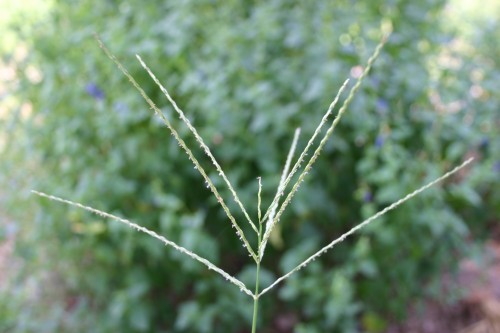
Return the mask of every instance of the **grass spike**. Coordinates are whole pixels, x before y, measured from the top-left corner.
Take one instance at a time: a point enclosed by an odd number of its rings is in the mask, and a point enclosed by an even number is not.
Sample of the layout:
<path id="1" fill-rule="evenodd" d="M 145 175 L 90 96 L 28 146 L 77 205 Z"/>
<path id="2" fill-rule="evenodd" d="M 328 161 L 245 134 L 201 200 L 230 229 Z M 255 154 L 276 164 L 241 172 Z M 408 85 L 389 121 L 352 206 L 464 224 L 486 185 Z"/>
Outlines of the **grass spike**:
<path id="1" fill-rule="evenodd" d="M 357 225 L 309 257 L 289 272 L 278 279 L 268 287 L 263 290 L 258 296 L 261 296 L 273 288 L 279 283 L 283 281 L 321 255 L 325 253 L 337 244 L 349 236 L 367 225 L 376 219 L 390 211 L 417 195 L 452 175 L 466 166 L 473 161 L 473 157 L 469 159 L 445 174 L 403 197 L 370 217 Z"/>
<path id="2" fill-rule="evenodd" d="M 168 91 L 161 83 L 150 69 L 145 63 L 139 55 L 136 56 L 142 67 L 146 70 L 149 75 L 161 90 L 168 100 L 174 109 L 179 115 L 180 119 L 185 123 L 203 149 L 205 153 L 210 159 L 232 194 L 235 201 L 238 205 L 252 228 L 256 233 L 258 232 L 257 228 L 255 224 L 251 219 L 244 206 L 241 202 L 236 192 L 209 148 L 199 134 L 195 128 L 187 118 L 182 110 L 178 106 L 171 96 Z"/>
<path id="3" fill-rule="evenodd" d="M 271 226 L 271 225 L 274 218 L 279 201 L 280 193 L 282 193 L 284 184 L 288 176 L 291 162 L 295 153 L 296 148 L 300 134 L 301 130 L 299 127 L 295 131 L 291 146 L 285 163 L 277 190 L 274 198 L 270 207 L 270 213 L 267 219 L 266 228 L 266 233 Z M 267 242 L 267 238 L 263 238 L 261 245 L 259 249 L 259 256 L 260 260 L 262 260 Z M 262 221 L 266 220 L 265 217 Z"/>
<path id="4" fill-rule="evenodd" d="M 266 220 L 270 215 L 274 215 L 271 213 L 276 210 L 279 201 L 291 179 L 298 169 L 303 161 L 314 141 L 316 137 L 320 132 L 322 128 L 328 119 L 336 105 L 343 91 L 347 85 L 350 79 L 346 79 L 341 87 L 338 91 L 334 99 L 329 106 L 329 107 L 318 126 L 294 165 L 290 173 L 285 175 L 285 178 L 282 183 L 281 190 L 278 190 L 271 204 L 265 214 L 263 219 Z M 269 235 L 263 239 L 267 242 Z M 271 232 L 268 232 L 268 228 L 266 228 L 266 234 Z M 283 174 L 282 177 L 283 180 Z"/>
<path id="5" fill-rule="evenodd" d="M 105 46 L 101 40 L 97 37 L 96 38 L 100 46 L 105 53 L 117 66 L 128 79 L 155 112 L 160 117 L 171 132 L 172 134 L 186 153 L 199 172 L 205 180 L 209 188 L 213 193 L 234 227 L 238 236 L 242 241 L 244 246 L 256 263 L 258 261 L 258 257 L 246 238 L 242 230 L 228 208 L 223 199 L 203 168 L 177 132 L 173 127 L 166 116 L 161 111 L 154 103 L 127 70 Z"/>
<path id="6" fill-rule="evenodd" d="M 254 298 L 254 294 L 240 281 L 229 274 L 206 259 L 201 257 L 187 249 L 171 241 L 151 230 L 125 219 L 82 204 L 37 191 L 33 190 L 31 192 L 42 197 L 43 197 L 83 209 L 103 217 L 118 221 L 132 228 L 145 233 L 154 238 L 158 239 L 166 245 L 172 247 L 178 251 L 187 255 L 193 259 L 203 264 L 212 270 L 220 274 L 227 280 L 239 287 L 241 291 Z"/>
<path id="7" fill-rule="evenodd" d="M 317 159 L 328 139 L 331 135 L 350 104 L 357 91 L 370 70 L 374 61 L 376 60 L 387 39 L 385 35 L 381 42 L 377 46 L 373 54 L 369 59 L 366 67 L 354 86 L 352 88 L 347 98 L 344 102 L 337 115 L 318 146 L 307 164 L 281 206 L 276 215 L 271 226 L 271 231 L 275 224 L 277 223 L 296 192 Z M 269 237 L 270 233 L 269 231 L 267 238 Z"/>
<path id="8" fill-rule="evenodd" d="M 257 203 L 258 209 L 258 219 L 260 225 L 262 223 L 261 216 L 261 200 L 262 184 L 261 177 L 258 177 L 258 205 Z M 259 234 L 259 231 L 258 232 Z"/>

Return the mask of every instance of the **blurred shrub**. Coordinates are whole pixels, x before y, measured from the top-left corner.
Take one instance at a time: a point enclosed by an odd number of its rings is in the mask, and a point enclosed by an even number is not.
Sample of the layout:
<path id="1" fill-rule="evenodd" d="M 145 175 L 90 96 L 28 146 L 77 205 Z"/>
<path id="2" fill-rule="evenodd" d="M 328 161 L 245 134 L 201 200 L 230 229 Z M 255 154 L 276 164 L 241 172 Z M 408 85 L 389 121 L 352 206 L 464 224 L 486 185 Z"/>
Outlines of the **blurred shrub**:
<path id="1" fill-rule="evenodd" d="M 39 85 L 26 85 L 22 93 L 35 105 L 28 133 L 33 143 L 32 157 L 41 169 L 36 188 L 130 218 L 203 255 L 250 284 L 254 272 L 225 217 L 184 154 L 127 81 L 99 49 L 92 35 L 96 31 L 173 121 L 188 144 L 195 145 L 187 130 L 173 115 L 165 99 L 132 56 L 138 52 L 168 88 L 207 141 L 246 203 L 256 202 L 256 175 L 264 178 L 264 199 L 271 200 L 295 127 L 302 126 L 304 138 L 311 134 L 344 78 L 356 75 L 379 39 L 380 20 L 391 20 L 395 31 L 370 76 L 284 220 L 263 264 L 268 283 L 360 220 L 435 177 L 470 153 L 498 145 L 493 136 L 494 125 L 485 131 L 482 124 L 493 121 L 489 99 L 467 101 L 454 109 L 452 102 L 469 87 L 456 72 L 436 65 L 451 41 L 440 25 L 444 1 L 430 0 L 417 3 L 403 0 L 385 2 L 320 1 L 308 2 L 274 0 L 260 3 L 227 1 L 223 5 L 212 1 L 56 1 L 49 21 L 33 34 L 31 60 L 44 74 Z M 41 208 L 29 234 L 35 246 L 25 258 L 50 266 L 52 289 L 63 295 L 59 311 L 41 309 L 28 320 L 32 323 L 50 321 L 49 331 L 136 332 L 243 332 L 249 327 L 251 308 L 249 300 L 214 274 L 147 237 L 87 213 L 40 200 Z M 386 317 L 402 315 L 409 300 L 424 293 L 421 287 L 439 271 L 452 268 L 456 251 L 462 249 L 471 224 L 481 229 L 489 216 L 484 207 L 498 177 L 497 153 L 489 155 L 471 171 L 474 184 L 456 178 L 446 189 L 438 187 L 375 223 L 293 277 L 262 301 L 262 332 L 382 332 Z M 17 331 L 32 332 L 35 328 L 17 327 Z M 481 183 L 479 194 L 473 186 Z M 465 221 L 459 213 L 468 213 Z"/>

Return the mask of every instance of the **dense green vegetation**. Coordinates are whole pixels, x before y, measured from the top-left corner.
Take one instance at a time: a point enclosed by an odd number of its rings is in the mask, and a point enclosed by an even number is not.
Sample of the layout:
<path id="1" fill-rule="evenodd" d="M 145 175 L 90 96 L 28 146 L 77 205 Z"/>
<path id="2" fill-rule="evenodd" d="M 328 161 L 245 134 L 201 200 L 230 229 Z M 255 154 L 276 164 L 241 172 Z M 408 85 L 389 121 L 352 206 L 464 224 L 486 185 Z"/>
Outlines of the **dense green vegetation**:
<path id="1" fill-rule="evenodd" d="M 127 80 L 98 47 L 93 35 L 96 31 L 174 124 L 207 169 L 216 186 L 223 184 L 190 133 L 134 58 L 137 53 L 150 65 L 211 147 L 244 202 L 256 211 L 257 175 L 263 178 L 263 201 L 272 200 L 295 128 L 300 126 L 304 134 L 298 149 L 304 146 L 344 79 L 357 74 L 381 37 L 380 26 L 392 24 L 394 32 L 371 73 L 282 222 L 280 231 L 274 234 L 260 274 L 263 285 L 268 284 L 350 227 L 473 154 L 477 159 L 473 169 L 415 199 L 349 239 L 293 277 L 261 301 L 261 332 L 382 332 L 390 319 L 403 318 L 405 307 L 417 297 L 436 294 L 434 280 L 439 271 L 452 270 L 470 235 L 485 235 L 500 212 L 500 162 L 498 82 L 500 75 L 497 28 L 462 32 L 446 23 L 445 0 L 368 2 L 336 1 L 224 1 L 95 1 L 55 1 L 49 15 L 32 31 L 19 30 L 30 52 L 18 70 L 21 80 L 16 96 L 33 104 L 33 112 L 18 122 L 15 135 L 24 137 L 5 156 L 18 164 L 14 176 L 31 171 L 29 186 L 129 218 L 204 256 L 252 286 L 255 272 L 224 214 L 185 155 Z M 72 208 L 31 197 L 39 205 L 30 221 L 23 221 L 17 243 L 25 263 L 22 279 L 7 298 L 0 298 L 0 331 L 17 332 L 245 332 L 251 320 L 251 301 L 213 272 L 150 238 L 114 223 Z M 44 285 L 36 296 L 18 291 L 27 285 L 29 275 Z M 40 69 L 43 79 L 35 85 L 23 76 L 27 65 Z M 15 199 L 11 211 L 21 210 L 22 201 Z M 220 188 L 229 203 L 230 194 Z"/>

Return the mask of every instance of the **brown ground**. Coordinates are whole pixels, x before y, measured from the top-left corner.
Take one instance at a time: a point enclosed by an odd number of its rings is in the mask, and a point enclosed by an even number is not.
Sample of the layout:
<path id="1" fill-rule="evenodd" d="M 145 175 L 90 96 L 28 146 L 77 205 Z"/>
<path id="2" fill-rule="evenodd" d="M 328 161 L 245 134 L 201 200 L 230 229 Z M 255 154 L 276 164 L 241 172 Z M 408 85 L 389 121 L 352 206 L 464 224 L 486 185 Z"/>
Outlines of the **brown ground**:
<path id="1" fill-rule="evenodd" d="M 479 264 L 469 259 L 463 259 L 460 263 L 460 269 L 458 277 L 458 288 L 463 291 L 463 295 L 459 301 L 452 305 L 447 305 L 434 301 L 426 301 L 423 311 L 410 310 L 409 318 L 402 324 L 391 326 L 386 333 L 496 333 L 500 333 L 500 240 L 492 240 L 488 241 L 483 252 L 483 263 Z M 442 281 L 444 285 L 449 284 L 449 277 L 444 276 Z"/>
<path id="2" fill-rule="evenodd" d="M 14 242 L 14 238 L 12 236 L 11 238 L 6 240 L 7 241 L 0 242 L 0 291 L 7 288 L 9 273 L 11 270 L 11 260 L 13 253 Z"/>

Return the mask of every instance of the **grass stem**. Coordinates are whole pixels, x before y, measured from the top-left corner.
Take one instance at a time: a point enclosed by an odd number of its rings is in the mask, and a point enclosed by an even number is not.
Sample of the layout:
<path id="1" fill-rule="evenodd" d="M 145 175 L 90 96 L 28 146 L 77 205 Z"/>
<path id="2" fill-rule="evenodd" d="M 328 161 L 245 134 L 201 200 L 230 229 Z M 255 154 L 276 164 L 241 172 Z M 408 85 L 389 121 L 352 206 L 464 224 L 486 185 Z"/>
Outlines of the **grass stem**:
<path id="1" fill-rule="evenodd" d="M 254 297 L 253 320 L 252 318 L 252 331 L 250 332 L 255 333 L 256 331 L 258 313 L 258 308 L 259 296 L 258 298 L 259 290 L 259 280 L 260 266 L 260 262 L 257 262 L 256 273 L 255 293 L 256 297 Z"/>
<path id="2" fill-rule="evenodd" d="M 256 332 L 257 320 L 258 314 L 259 292 L 259 288 L 260 280 L 259 282 L 260 272 L 260 268 L 261 260 L 259 260 L 256 264 L 256 274 L 255 283 L 254 304 L 252 324 L 252 328 L 251 332 L 254 333 Z M 262 222 L 260 219 L 260 205 L 259 208 L 259 221 L 258 244 L 258 253 L 260 253 L 260 248 L 262 245 L 262 237 L 263 239 L 262 230 Z M 260 184 L 260 178 L 259 180 L 259 186 Z"/>

